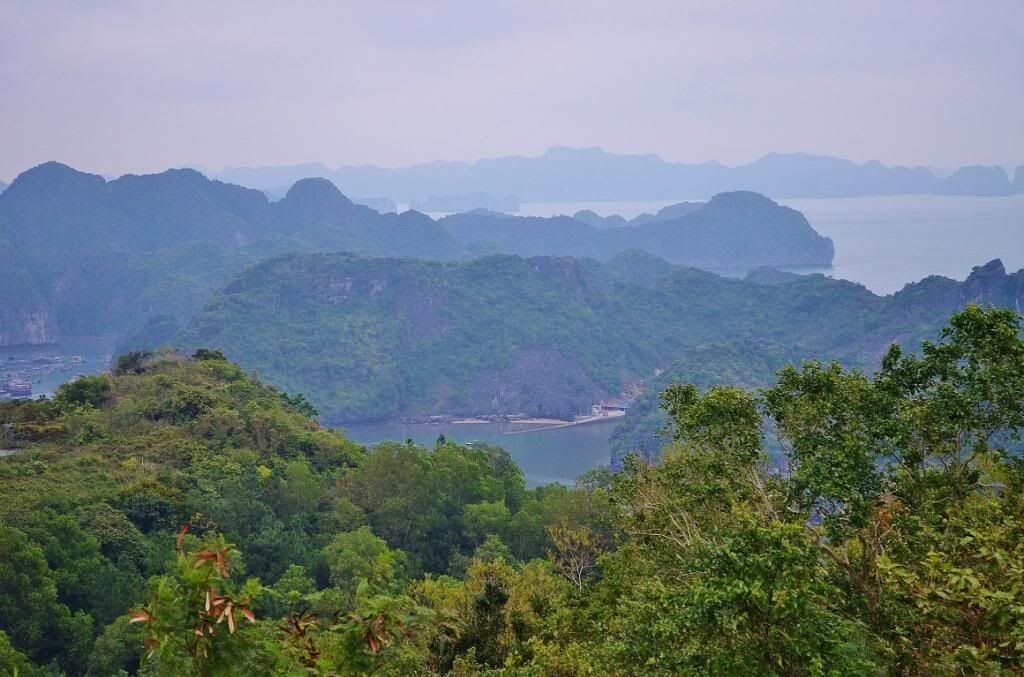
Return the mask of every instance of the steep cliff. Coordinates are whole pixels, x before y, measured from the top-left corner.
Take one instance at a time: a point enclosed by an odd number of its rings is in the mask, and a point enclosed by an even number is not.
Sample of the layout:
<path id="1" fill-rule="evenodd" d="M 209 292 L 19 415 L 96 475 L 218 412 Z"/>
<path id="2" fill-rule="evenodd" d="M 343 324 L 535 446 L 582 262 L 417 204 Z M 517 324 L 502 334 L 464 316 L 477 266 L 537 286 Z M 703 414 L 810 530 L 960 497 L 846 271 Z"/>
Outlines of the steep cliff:
<path id="1" fill-rule="evenodd" d="M 0 273 L 0 347 L 47 344 L 57 342 L 59 335 L 50 307 L 34 281 L 20 264 L 18 259 L 8 246 L 0 243 L 0 261 L 4 261 L 4 266 Z"/>

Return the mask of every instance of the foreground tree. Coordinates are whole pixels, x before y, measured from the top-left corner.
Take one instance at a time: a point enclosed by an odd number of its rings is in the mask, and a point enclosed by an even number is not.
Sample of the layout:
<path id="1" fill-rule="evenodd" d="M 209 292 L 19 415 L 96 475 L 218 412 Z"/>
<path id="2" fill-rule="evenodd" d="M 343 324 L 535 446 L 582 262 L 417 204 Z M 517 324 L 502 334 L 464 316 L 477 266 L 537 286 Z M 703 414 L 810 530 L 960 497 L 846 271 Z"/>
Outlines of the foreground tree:
<path id="1" fill-rule="evenodd" d="M 875 378 L 813 363 L 781 371 L 778 383 L 764 398 L 789 453 L 788 496 L 808 516 L 808 531 L 838 570 L 836 575 L 847 590 L 848 612 L 864 620 L 899 670 L 922 673 L 1013 670 L 1023 666 L 1024 593 L 1019 562 L 1023 549 L 1019 464 L 1014 457 L 1024 423 L 1024 343 L 1020 338 L 1020 317 L 1012 311 L 971 306 L 953 317 L 937 343 L 925 343 L 920 355 L 906 354 L 893 345 Z"/>

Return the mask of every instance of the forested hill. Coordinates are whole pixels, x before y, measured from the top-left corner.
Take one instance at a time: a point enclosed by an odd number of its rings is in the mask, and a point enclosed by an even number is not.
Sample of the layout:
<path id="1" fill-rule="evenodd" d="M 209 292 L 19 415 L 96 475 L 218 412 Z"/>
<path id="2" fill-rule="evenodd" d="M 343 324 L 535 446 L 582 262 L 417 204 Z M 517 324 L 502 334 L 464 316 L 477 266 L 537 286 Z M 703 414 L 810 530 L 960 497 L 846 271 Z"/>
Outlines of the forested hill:
<path id="1" fill-rule="evenodd" d="M 565 417 L 588 411 L 592 402 L 621 393 L 629 385 L 649 379 L 697 346 L 725 341 L 769 341 L 786 347 L 787 354 L 836 358 L 853 365 L 875 365 L 892 341 L 916 347 L 922 338 L 931 338 L 949 314 L 971 301 L 1010 306 L 1022 302 L 1022 272 L 1007 276 L 998 260 L 975 270 L 966 282 L 930 277 L 890 297 L 878 297 L 859 285 L 820 276 L 752 275 L 750 280 L 729 279 L 690 268 L 666 266 L 662 278 L 646 275 L 656 266 L 608 264 L 568 258 L 495 256 L 459 264 L 321 254 L 284 256 L 256 265 L 225 287 L 176 340 L 185 347 L 213 346 L 283 388 L 305 392 L 333 423 L 434 415 L 521 414 Z"/>
<path id="2" fill-rule="evenodd" d="M 702 206 L 663 212 L 624 227 L 605 229 L 570 217 L 528 219 L 479 213 L 438 221 L 414 211 L 382 214 L 349 200 L 328 180 L 316 178 L 297 181 L 282 199 L 271 203 L 262 192 L 208 179 L 194 170 L 170 170 L 156 175 L 127 175 L 112 181 L 53 162 L 23 172 L 0 196 L 0 247 L 6 250 L 4 274 L 16 282 L 0 288 L 0 345 L 48 343 L 75 335 L 129 336 L 151 320 L 181 325 L 220 287 L 246 267 L 267 257 L 294 252 L 346 252 L 369 256 L 400 256 L 432 260 L 468 259 L 486 253 L 585 255 L 606 259 L 628 248 L 646 249 L 676 262 L 713 268 L 747 268 L 759 265 L 828 265 L 832 259 L 832 242 L 819 236 L 800 214 L 752 193 L 722 195 Z"/>
<path id="3" fill-rule="evenodd" d="M 229 642 L 249 613 L 265 622 L 269 634 L 301 607 L 348 625 L 348 612 L 366 613 L 361 578 L 399 592 L 409 581 L 428 573 L 464 576 L 474 556 L 511 562 L 542 557 L 551 542 L 545 530 L 563 520 L 599 527 L 608 516 L 598 513 L 606 504 L 559 486 L 528 491 L 521 472 L 504 450 L 477 445 L 473 450 L 448 443 L 429 450 L 404 444 L 383 444 L 372 453 L 309 418 L 316 413 L 301 396 L 292 397 L 253 378 L 215 352 L 203 350 L 190 359 L 168 352 L 122 355 L 112 373 L 85 377 L 61 387 L 53 399 L 0 402 L 0 569 L 0 674 L 28 676 L 137 674 L 141 660 L 152 647 L 141 628 L 130 623 L 126 612 L 141 605 L 148 591 L 157 590 L 158 577 L 175 569 L 175 550 L 229 539 L 232 546 L 220 552 L 225 572 L 257 577 L 267 584 L 258 601 L 235 601 L 243 610 L 228 623 L 211 621 Z M 165 656 L 157 675 L 301 674 L 257 651 L 252 669 L 189 670 Z M 358 640 L 343 652 L 354 652 L 326 674 L 367 674 L 350 668 L 371 658 Z M 173 615 L 188 593 L 163 588 L 162 611 Z M 200 606 L 210 586 L 219 586 L 190 562 L 191 582 L 206 586 L 199 593 Z M 319 601 L 294 597 L 320 590 Z M 355 637 L 365 626 L 360 621 L 349 628 Z M 195 628 L 188 627 L 185 643 L 195 639 Z"/>
<path id="4" fill-rule="evenodd" d="M 294 251 L 346 250 L 375 255 L 387 254 L 441 258 L 454 256 L 459 248 L 443 228 L 427 217 L 416 213 L 383 215 L 349 201 L 327 180 L 299 181 L 283 200 L 271 204 L 261 192 L 213 181 L 192 170 L 171 170 L 157 175 L 125 176 L 111 182 L 57 163 L 46 163 L 21 174 L 0 197 L 0 243 L 12 253 L 5 260 L 5 273 L 32 285 L 30 297 L 21 296 L 22 312 L 0 317 L 0 344 L 55 342 L 68 335 L 125 335 L 136 331 L 149 318 L 159 314 L 183 322 L 218 288 L 247 266 L 271 255 Z M 15 289 L 0 287 L 0 303 L 9 303 Z M 31 308 L 25 307 L 24 298 L 39 299 Z"/>
<path id="5" fill-rule="evenodd" d="M 1024 424 L 1024 344 L 1017 312 L 972 306 L 950 318 L 936 344 L 919 355 L 892 350 L 874 375 L 811 363 L 783 368 L 766 391 L 675 384 L 664 393 L 674 432 L 662 463 L 651 466 L 629 458 L 620 474 L 599 468 L 580 477 L 572 489 L 558 484 L 529 489 L 507 451 L 479 444 L 462 446 L 440 438 L 431 448 L 390 441 L 365 449 L 317 422 L 309 402 L 262 383 L 208 348 L 187 357 L 168 351 L 122 355 L 111 372 L 61 385 L 53 398 L 0 403 L 0 674 L 23 677 L 143 675 L 151 677 L 326 675 L 768 675 L 1014 675 L 1024 663 L 1024 566 L 1024 466 L 1008 448 Z M 764 462 L 766 427 L 781 438 L 787 474 L 774 475 Z M 588 289 L 567 281 L 586 299 Z"/>
<path id="6" fill-rule="evenodd" d="M 831 266 L 834 251 L 831 240 L 817 234 L 801 213 L 779 205 L 764 196 L 749 191 L 718 194 L 707 203 L 680 215 L 646 219 L 615 227 L 594 227 L 592 217 L 585 223 L 580 217 L 532 218 L 477 211 L 445 217 L 440 222 L 458 240 L 475 252 L 516 254 L 525 256 L 544 255 L 590 257 L 605 259 L 630 248 L 648 251 L 672 262 L 705 269 L 734 269 L 747 270 L 764 265 L 809 266 Z"/>

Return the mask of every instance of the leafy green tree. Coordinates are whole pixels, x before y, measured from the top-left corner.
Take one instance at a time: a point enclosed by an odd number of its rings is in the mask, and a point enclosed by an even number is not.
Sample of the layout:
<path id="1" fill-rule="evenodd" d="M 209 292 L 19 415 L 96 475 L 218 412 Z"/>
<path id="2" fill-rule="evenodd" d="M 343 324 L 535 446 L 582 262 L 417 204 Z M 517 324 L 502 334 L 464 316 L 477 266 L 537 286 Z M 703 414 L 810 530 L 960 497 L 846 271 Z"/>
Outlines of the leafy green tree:
<path id="1" fill-rule="evenodd" d="M 233 579 L 233 567 L 240 554 L 221 538 L 207 538 L 200 550 L 185 554 L 182 549 L 185 531 L 178 538 L 179 552 L 171 572 L 154 580 L 146 606 L 130 612 L 130 622 L 143 624 L 147 652 L 143 660 L 144 670 L 157 675 L 255 674 L 260 675 L 275 674 L 280 655 L 278 644 L 272 640 L 265 626 L 257 622 L 253 607 L 264 590 L 256 579 L 249 579 L 239 586 Z"/>
<path id="2" fill-rule="evenodd" d="M 225 355 L 219 350 L 215 350 L 204 348 L 199 348 L 194 351 L 191 359 L 198 361 L 226 361 L 227 359 Z"/>
<path id="3" fill-rule="evenodd" d="M 301 612 L 306 604 L 306 599 L 316 592 L 316 581 L 309 575 L 304 567 L 292 564 L 288 568 L 260 600 L 258 606 L 259 611 L 272 618 L 283 618 L 288 614 Z"/>
<path id="4" fill-rule="evenodd" d="M 661 396 L 661 404 L 675 424 L 674 438 L 695 452 L 725 452 L 739 463 L 748 463 L 756 459 L 762 450 L 761 415 L 758 409 L 756 398 L 751 394 L 735 387 L 715 386 L 702 395 L 693 384 L 671 384 Z"/>
<path id="5" fill-rule="evenodd" d="M 88 675 L 97 675 L 138 674 L 142 659 L 145 653 L 143 628 L 136 624 L 131 624 L 129 616 L 121 616 L 105 627 L 96 639 L 88 661 Z"/>
<path id="6" fill-rule="evenodd" d="M 393 589 L 396 583 L 401 581 L 406 572 L 407 564 L 404 554 L 390 549 L 384 540 L 376 536 L 370 528 L 363 526 L 355 531 L 339 534 L 324 548 L 323 557 L 329 569 L 331 584 L 353 598 L 361 581 L 366 581 L 376 590 L 385 591 Z"/>
<path id="7" fill-rule="evenodd" d="M 869 378 L 857 371 L 848 372 L 836 363 L 825 366 L 811 360 L 798 369 L 789 365 L 779 371 L 777 384 L 765 393 L 766 408 L 775 421 L 788 449 L 790 489 L 803 510 L 807 510 L 833 530 L 842 529 L 845 533 L 862 528 L 867 524 L 883 488 L 881 461 L 889 451 L 887 431 L 891 424 L 892 403 L 879 393 Z"/>
<path id="8" fill-rule="evenodd" d="M 319 410 L 310 402 L 306 398 L 303 393 L 297 393 L 292 396 L 282 392 L 281 397 L 282 401 L 291 408 L 303 415 L 312 418 L 319 416 Z"/>
<path id="9" fill-rule="evenodd" d="M 500 536 L 505 533 L 512 514 L 503 501 L 498 501 L 485 501 L 465 506 L 463 516 L 464 530 L 472 543 L 479 545 L 490 535 Z"/>
<path id="10" fill-rule="evenodd" d="M 29 541 L 25 534 L 15 528 L 0 526 L 0 632 L 6 633 L 12 645 L 39 665 L 54 661 L 67 671 L 75 673 L 84 671 L 92 630 L 91 618 L 83 613 L 74 614 L 57 600 L 57 585 L 40 548 Z"/>
<path id="11" fill-rule="evenodd" d="M 434 476 L 431 456 L 416 447 L 403 444 L 384 443 L 376 446 L 355 472 L 345 477 L 342 483 L 342 493 L 362 510 L 374 533 L 384 539 L 390 547 L 404 550 L 414 555 L 430 570 L 440 570 L 451 548 L 445 536 L 436 539 L 434 531 L 442 527 L 444 516 L 441 511 L 442 498 Z"/>
<path id="12" fill-rule="evenodd" d="M 57 586 L 58 600 L 73 610 L 82 610 L 90 614 L 95 622 L 105 624 L 124 612 L 142 590 L 142 578 L 130 567 L 121 567 L 103 556 L 98 540 L 83 530 L 70 514 L 59 514 L 51 508 L 29 515 L 20 527 L 31 540 L 41 547 Z"/>
<path id="13" fill-rule="evenodd" d="M 145 371 L 147 362 L 153 357 L 153 353 L 149 351 L 135 351 L 120 355 L 115 362 L 113 373 L 120 376 L 131 374 L 140 374 Z"/>
<path id="14" fill-rule="evenodd" d="M 1010 565 L 1020 545 L 1005 535 L 1015 530 L 1020 498 L 1011 479 L 1015 462 L 1007 458 L 1024 424 L 1024 351 L 1019 316 L 1008 310 L 972 306 L 953 316 L 936 343 L 925 342 L 920 354 L 905 354 L 897 345 L 889 350 L 875 378 L 813 363 L 781 372 L 779 384 L 766 392 L 765 401 L 791 451 L 789 493 L 810 519 L 807 527 L 848 591 L 848 609 L 875 633 L 896 670 L 928 673 L 997 672 L 1020 664 L 1014 606 L 1021 600 L 1016 567 Z"/>
<path id="15" fill-rule="evenodd" d="M 490 533 L 484 540 L 473 552 L 472 559 L 477 561 L 486 562 L 493 562 L 498 560 L 502 560 L 509 563 L 515 562 L 515 558 L 508 546 L 503 542 L 499 536 Z"/>
<path id="16" fill-rule="evenodd" d="M 105 374 L 83 375 L 60 386 L 53 397 L 56 403 L 67 406 L 98 407 L 109 399 L 111 391 L 110 379 Z"/>
<path id="17" fill-rule="evenodd" d="M 287 462 L 278 481 L 275 502 L 282 517 L 286 520 L 298 516 L 309 516 L 314 512 L 320 493 L 320 481 L 310 464 L 303 460 L 292 460 Z"/>
<path id="18" fill-rule="evenodd" d="M 53 673 L 31 663 L 27 657 L 12 646 L 6 632 L 0 631 L 0 677 L 44 677 Z"/>

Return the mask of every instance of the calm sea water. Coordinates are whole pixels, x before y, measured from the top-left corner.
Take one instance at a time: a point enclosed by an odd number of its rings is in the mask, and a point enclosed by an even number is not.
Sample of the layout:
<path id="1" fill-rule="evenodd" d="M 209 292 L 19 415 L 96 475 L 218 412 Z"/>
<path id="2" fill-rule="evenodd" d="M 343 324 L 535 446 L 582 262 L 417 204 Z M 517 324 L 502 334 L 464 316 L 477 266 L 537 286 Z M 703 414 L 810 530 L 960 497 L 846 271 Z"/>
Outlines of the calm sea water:
<path id="1" fill-rule="evenodd" d="M 1024 267 L 1024 195 L 993 197 L 913 195 L 853 198 L 783 199 L 778 202 L 802 212 L 818 232 L 833 239 L 836 253 L 831 267 L 796 272 L 820 272 L 836 278 L 855 281 L 880 294 L 891 294 L 909 283 L 934 274 L 964 280 L 973 267 L 999 257 L 1011 272 Z M 652 213 L 674 201 L 645 202 L 524 203 L 519 214 L 543 216 L 558 214 L 572 214 L 581 209 L 589 209 L 603 216 L 617 214 L 631 218 L 643 212 Z"/>
<path id="2" fill-rule="evenodd" d="M 373 444 L 386 440 L 403 441 L 410 439 L 419 444 L 432 446 L 441 434 L 448 439 L 462 443 L 477 441 L 506 448 L 522 469 L 530 486 L 555 482 L 571 484 L 577 476 L 588 470 L 609 463 L 610 455 L 609 435 L 619 421 L 603 421 L 584 425 L 514 434 L 507 432 L 527 430 L 532 427 L 521 424 L 468 424 L 412 425 L 390 424 L 346 426 L 345 431 L 350 438 L 364 444 Z"/>
<path id="3" fill-rule="evenodd" d="M 809 199 L 780 201 L 804 213 L 814 228 L 834 240 L 835 256 L 832 268 L 817 271 L 839 278 L 860 282 L 876 293 L 887 294 L 900 289 L 906 284 L 933 274 L 964 280 L 973 267 L 999 257 L 1010 272 L 1024 267 L 1024 194 L 1006 197 L 898 196 L 836 199 Z"/>

